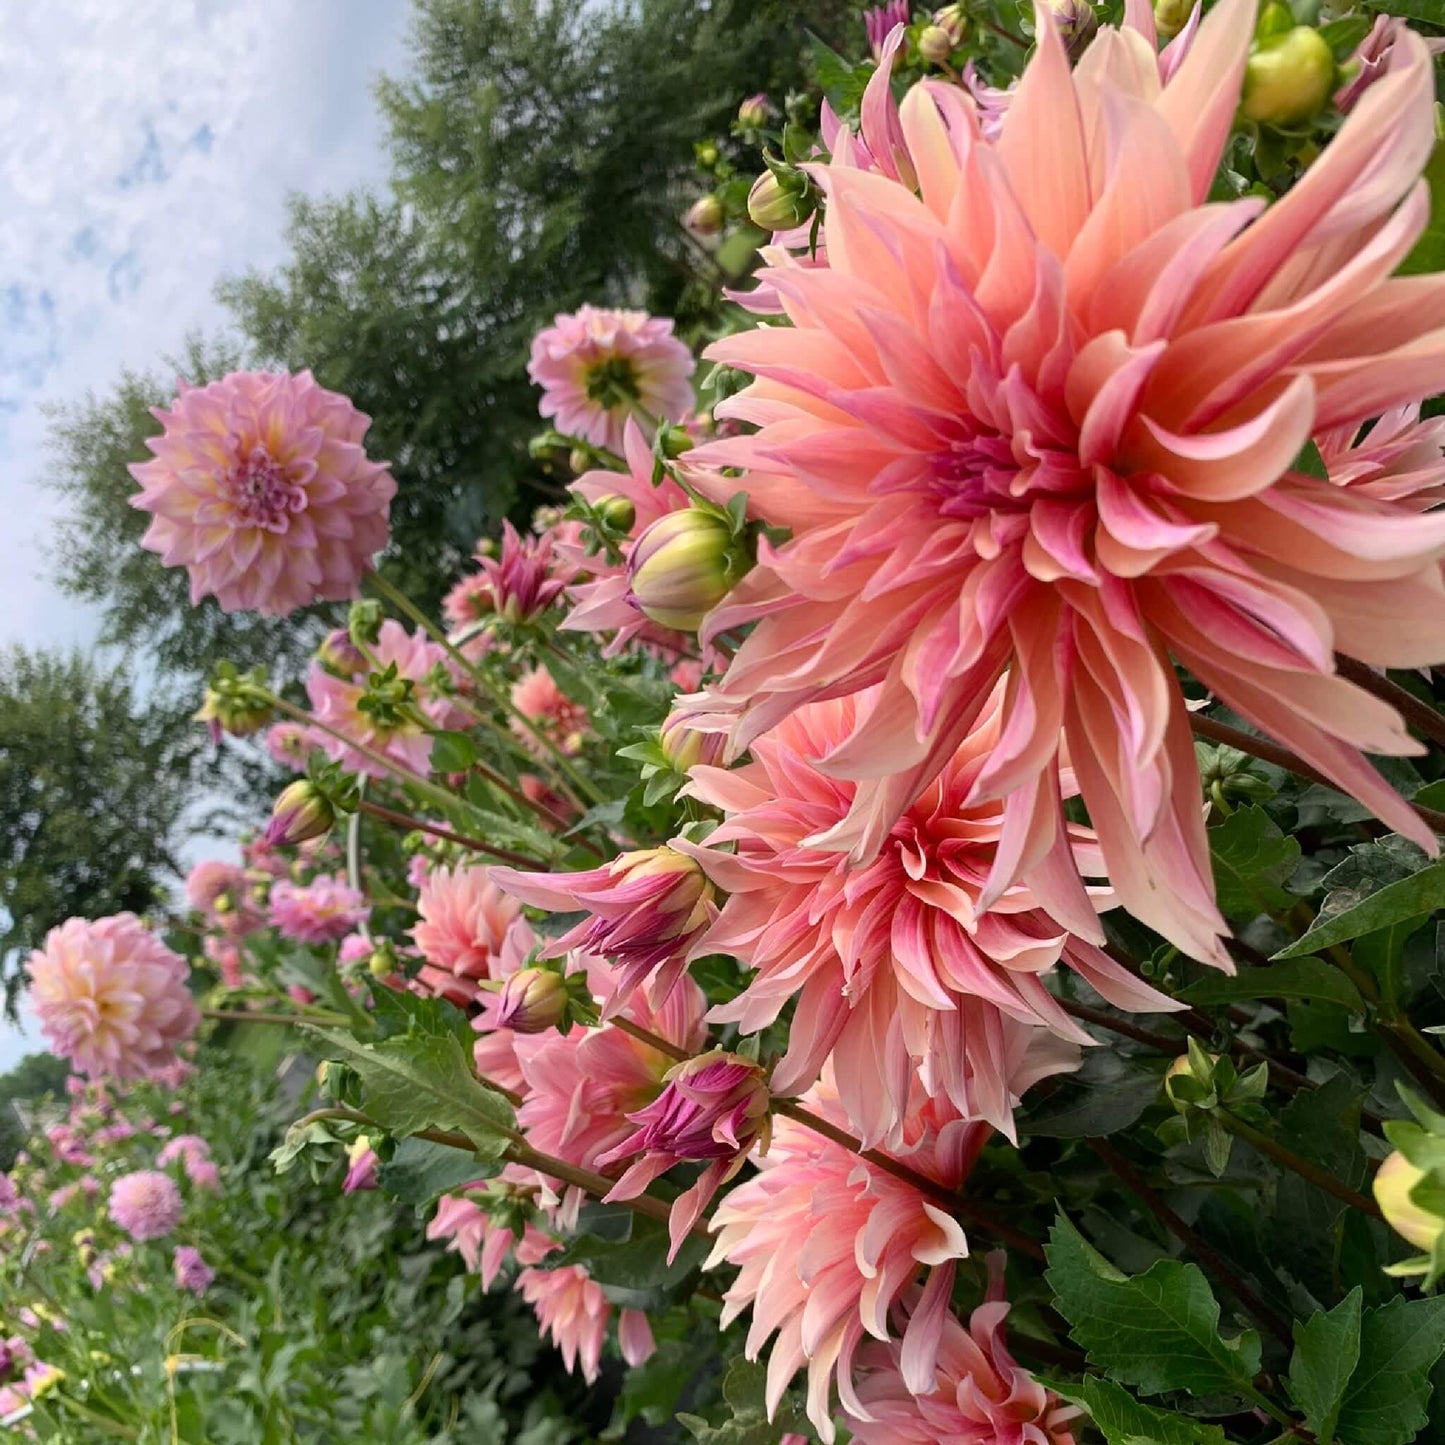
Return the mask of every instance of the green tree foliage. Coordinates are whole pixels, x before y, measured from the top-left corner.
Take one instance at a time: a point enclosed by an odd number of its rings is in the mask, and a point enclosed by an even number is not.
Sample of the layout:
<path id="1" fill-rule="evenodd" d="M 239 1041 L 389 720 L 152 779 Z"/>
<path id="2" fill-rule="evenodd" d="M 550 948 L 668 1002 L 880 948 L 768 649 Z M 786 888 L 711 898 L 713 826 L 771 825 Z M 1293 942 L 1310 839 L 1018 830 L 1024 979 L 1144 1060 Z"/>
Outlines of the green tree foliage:
<path id="1" fill-rule="evenodd" d="M 23 1105 L 48 1097 L 59 1097 L 63 1094 L 65 1082 L 71 1071 L 65 1060 L 47 1052 L 25 1055 L 9 1072 L 0 1076 L 0 1171 L 9 1171 L 25 1141 L 25 1130 L 14 1105 L 18 1102 Z"/>

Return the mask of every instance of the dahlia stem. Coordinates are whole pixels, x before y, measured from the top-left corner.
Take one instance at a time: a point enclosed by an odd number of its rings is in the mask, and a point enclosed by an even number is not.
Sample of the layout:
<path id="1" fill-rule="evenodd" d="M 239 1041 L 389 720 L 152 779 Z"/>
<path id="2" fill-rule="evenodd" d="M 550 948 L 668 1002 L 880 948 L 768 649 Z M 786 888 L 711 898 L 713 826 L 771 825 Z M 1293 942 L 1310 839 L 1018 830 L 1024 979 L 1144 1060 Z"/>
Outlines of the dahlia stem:
<path id="1" fill-rule="evenodd" d="M 1178 1055 L 1185 1048 L 1185 1040 L 1173 1038 L 1115 1017 L 1101 1010 L 1066 999 L 1060 998 L 1056 1000 L 1064 1011 L 1072 1016 L 1138 1042 L 1165 1054 Z"/>
<path id="2" fill-rule="evenodd" d="M 1335 1179 L 1330 1173 L 1256 1129 L 1225 1108 L 1212 1111 L 1222 1126 L 1260 1152 L 1350 1207 L 1373 1218 L 1384 1218 L 1373 1200 Z"/>
<path id="3" fill-rule="evenodd" d="M 1170 1233 L 1203 1262 L 1244 1308 L 1252 1314 L 1287 1348 L 1292 1344 L 1290 1329 L 1286 1322 L 1236 1274 L 1227 1260 L 1202 1236 L 1182 1219 L 1146 1181 L 1135 1167 L 1106 1138 L 1088 1137 L 1085 1143 Z"/>
<path id="4" fill-rule="evenodd" d="M 548 865 L 544 860 L 540 860 L 502 848 L 374 803 L 364 800 L 358 800 L 357 811 L 376 818 L 403 830 L 424 832 L 475 852 L 481 853 L 517 867 L 529 870 L 547 869 Z"/>
<path id="5" fill-rule="evenodd" d="M 1340 675 L 1395 708 L 1410 725 L 1435 744 L 1445 747 L 1445 716 L 1385 675 L 1356 660 L 1337 653 L 1335 657 L 1336 669 Z"/>
<path id="6" fill-rule="evenodd" d="M 1228 746 L 1338 791 L 1339 785 L 1293 753 L 1269 741 L 1199 714 L 1190 714 L 1190 727 L 1199 736 Z M 1425 822 L 1437 833 L 1445 834 L 1445 812 L 1403 800 Z"/>
<path id="7" fill-rule="evenodd" d="M 287 1027 L 306 1024 L 321 1028 L 350 1028 L 350 1022 L 339 1014 L 324 1012 L 312 1014 L 290 1014 L 260 1011 L 200 1009 L 202 1018 L 220 1022 L 255 1024 Z"/>

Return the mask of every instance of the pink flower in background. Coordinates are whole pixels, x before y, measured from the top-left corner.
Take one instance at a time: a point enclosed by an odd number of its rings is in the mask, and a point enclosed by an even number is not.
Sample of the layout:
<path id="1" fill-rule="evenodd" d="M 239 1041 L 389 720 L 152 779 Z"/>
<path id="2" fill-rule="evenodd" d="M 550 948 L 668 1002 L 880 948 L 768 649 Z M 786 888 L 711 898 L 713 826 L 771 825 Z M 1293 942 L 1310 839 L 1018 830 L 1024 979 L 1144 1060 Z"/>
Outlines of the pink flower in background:
<path id="1" fill-rule="evenodd" d="M 320 875 L 304 886 L 283 879 L 272 887 L 270 905 L 271 922 L 285 937 L 301 943 L 316 944 L 338 941 L 368 919 L 369 909 L 364 896 L 337 875 Z"/>
<path id="2" fill-rule="evenodd" d="M 177 1136 L 167 1142 L 158 1155 L 157 1163 L 164 1168 L 179 1160 L 188 1166 L 192 1160 L 210 1160 L 210 1148 L 206 1140 L 200 1136 L 191 1134 Z"/>
<path id="3" fill-rule="evenodd" d="M 242 937 L 262 926 L 265 919 L 254 903 L 246 871 L 238 864 L 219 859 L 204 859 L 195 864 L 188 873 L 185 884 L 187 899 L 193 908 L 230 937 Z"/>
<path id="4" fill-rule="evenodd" d="M 339 601 L 354 597 L 373 557 L 387 542 L 389 506 L 397 486 L 384 465 L 369 461 L 361 444 L 370 421 L 343 396 L 319 387 L 308 370 L 295 375 L 237 372 L 202 387 L 182 386 L 171 410 L 154 410 L 164 432 L 146 442 L 155 458 L 128 468 L 141 487 L 131 504 L 153 516 L 141 545 L 160 554 L 166 566 L 184 565 L 190 574 L 193 605 L 210 592 L 225 611 L 253 610 L 278 617 L 320 600 Z"/>
<path id="5" fill-rule="evenodd" d="M 304 772 L 311 752 L 322 746 L 319 734 L 302 724 L 283 720 L 269 726 L 263 736 L 263 742 L 267 752 L 276 763 L 298 772 Z"/>
<path id="6" fill-rule="evenodd" d="M 911 17 L 909 0 L 887 0 L 883 4 L 864 10 L 865 31 L 870 51 L 875 61 L 881 60 L 885 40 L 896 27 L 909 25 Z"/>
<path id="7" fill-rule="evenodd" d="M 691 409 L 694 399 L 689 379 L 696 365 L 689 349 L 673 335 L 673 322 L 638 311 L 601 309 L 586 304 L 575 313 L 556 315 L 553 326 L 543 329 L 533 340 L 527 375 L 544 390 L 538 410 L 563 432 L 616 452 L 621 450 L 624 426 L 638 405 L 651 417 L 677 422 Z"/>
<path id="8" fill-rule="evenodd" d="M 968 1255 L 966 1238 L 953 1215 L 912 1186 L 789 1118 L 780 1118 L 768 1153 L 757 1160 L 759 1173 L 730 1191 L 715 1209 L 710 1226 L 718 1237 L 707 1268 L 724 1262 L 739 1267 L 738 1277 L 725 1293 L 724 1328 L 751 1306 L 753 1314 L 744 1354 L 754 1360 L 775 1330 L 768 1370 L 767 1404 L 770 1415 L 798 1369 L 808 1366 L 807 1413 L 826 1443 L 835 1438 L 828 1398 L 835 1377 L 844 1407 L 862 1416 L 851 1386 L 855 1353 L 866 1335 L 889 1340 L 893 1310 L 922 1277 L 924 1284 L 901 1336 L 901 1365 L 910 1390 L 933 1391 L 957 1260 Z M 902 1145 L 887 1152 L 950 1191 L 960 1189 L 991 1131 L 985 1123 L 960 1120 L 946 1100 L 925 1101 L 906 1121 Z M 846 1123 L 827 1078 L 806 1100 L 810 1108 L 838 1126 Z"/>
<path id="9" fill-rule="evenodd" d="M 748 1035 L 768 1026 L 790 999 L 798 999 L 787 1051 L 772 1077 L 775 1092 L 796 1094 L 812 1084 L 830 1053 L 850 1123 L 871 1146 L 900 1124 L 916 1077 L 928 1095 L 947 1095 L 957 1109 L 1011 1134 L 1018 1052 L 1031 1041 L 1026 1026 L 1041 1025 L 1072 1045 L 1093 1041 L 1060 1007 L 1043 980 L 1059 963 L 1070 967 L 1121 1010 L 1161 1011 L 1179 1007 L 1104 954 L 1096 904 L 1077 879 L 1104 871 L 1089 829 L 1065 824 L 1048 853 L 991 899 L 995 878 L 1021 871 L 1010 853 L 1002 802 L 967 803 L 999 742 L 1000 712 L 991 710 L 894 826 L 871 863 L 850 869 L 845 856 L 809 845 L 848 815 L 858 785 L 827 776 L 818 763 L 849 736 L 874 699 L 868 694 L 808 705 L 752 743 L 752 763 L 734 772 L 696 767 L 687 790 L 727 815 L 702 848 L 685 845 L 730 896 L 699 948 L 733 955 L 758 970 L 741 996 L 713 1012 Z M 1072 1067 L 1072 1049 L 1054 1053 L 1055 1067 Z M 1061 786 L 1055 777 L 1044 783 L 1056 807 Z"/>
<path id="10" fill-rule="evenodd" d="M 217 1193 L 221 1192 L 221 1181 L 219 1167 L 210 1159 L 190 1158 L 185 1162 L 184 1170 L 187 1178 L 193 1188 L 200 1192 Z"/>
<path id="11" fill-rule="evenodd" d="M 591 722 L 586 709 L 563 693 L 546 667 L 539 665 L 524 673 L 513 683 L 510 694 L 511 705 L 563 754 L 571 756 L 580 752 Z M 528 750 L 538 757 L 547 757 L 547 750 L 535 731 L 515 717 L 511 723 L 512 731 Z"/>
<path id="12" fill-rule="evenodd" d="M 361 932 L 353 932 L 342 939 L 338 952 L 338 963 L 344 965 L 352 965 L 365 962 L 369 959 L 374 951 L 373 941 Z"/>
<path id="13" fill-rule="evenodd" d="M 224 986 L 230 989 L 242 988 L 245 982 L 242 955 L 237 945 L 228 938 L 209 935 L 203 941 L 204 956 L 218 968 Z"/>
<path id="14" fill-rule="evenodd" d="M 524 1225 L 520 1235 L 481 1206 L 469 1193 L 444 1195 L 438 1202 L 436 1212 L 426 1229 L 426 1238 L 431 1241 L 446 1240 L 448 1250 L 459 1253 L 469 1271 L 479 1275 L 484 1289 L 489 1289 L 502 1266 L 515 1249 L 518 1262 L 524 1265 L 536 1264 L 557 1246 L 551 1239 L 531 1225 Z"/>
<path id="15" fill-rule="evenodd" d="M 491 869 L 493 879 L 504 891 L 535 907 L 563 913 L 585 910 L 589 916 L 548 945 L 544 956 L 557 958 L 576 948 L 606 959 L 618 969 L 605 1012 L 610 1013 L 628 1001 L 640 985 L 655 976 L 654 996 L 665 1000 L 683 974 L 690 951 L 715 916 L 714 892 L 704 872 L 692 858 L 670 847 L 625 852 L 601 868 L 573 873 L 522 872 L 506 867 Z"/>
<path id="16" fill-rule="evenodd" d="M 1377 500 L 1425 512 L 1445 501 L 1445 416 L 1420 420 L 1420 406 L 1413 404 L 1391 409 L 1362 430 L 1353 426 L 1342 427 L 1315 438 L 1331 482 Z"/>
<path id="17" fill-rule="evenodd" d="M 654 1180 L 680 1162 L 701 1162 L 707 1165 L 698 1181 L 678 1198 L 671 1209 L 669 1263 L 719 1187 L 736 1173 L 756 1143 L 765 1151 L 770 1132 L 770 1095 L 764 1071 L 756 1062 L 715 1050 L 678 1064 L 665 1075 L 665 1087 L 654 1101 L 627 1117 L 638 1129 L 597 1159 L 603 1168 L 641 1154 L 605 1198 L 609 1201 L 636 1198 Z"/>
<path id="18" fill-rule="evenodd" d="M 215 1272 L 206 1262 L 199 1251 L 191 1246 L 177 1246 L 173 1259 L 173 1272 L 176 1287 L 202 1297 L 207 1292 L 215 1277 Z"/>
<path id="19" fill-rule="evenodd" d="M 1176 659 L 1229 706 L 1427 849 L 1435 838 L 1363 756 L 1416 750 L 1396 712 L 1334 672 L 1335 651 L 1377 666 L 1412 667 L 1445 660 L 1445 521 L 1290 469 L 1310 436 L 1359 423 L 1445 385 L 1445 276 L 1392 277 L 1429 218 L 1420 171 L 1433 146 L 1431 57 L 1410 32 L 1303 181 L 1267 209 L 1258 197 L 1204 204 L 1237 106 L 1254 20 L 1253 0 L 1220 0 L 1164 85 L 1154 66 L 1119 65 L 1120 35 L 1104 28 L 1072 72 L 1046 7 L 1039 7 L 1038 42 L 995 141 L 982 137 L 967 98 L 950 87 L 917 84 L 895 109 L 882 67 L 861 108 L 871 172 L 843 138 L 816 178 L 827 196 L 824 266 L 797 264 L 776 249 L 764 274 L 792 320 L 717 341 L 708 355 L 757 378 L 718 410 L 761 429 L 689 452 L 690 477 L 716 499 L 745 488 L 765 520 L 791 529 L 709 617 L 705 637 L 754 623 L 710 703 L 735 717 L 735 751 L 808 702 L 880 688 L 822 770 L 859 783 L 847 819 L 813 842 L 873 860 L 902 814 L 947 764 L 1006 678 L 998 743 L 971 786 L 970 807 L 1000 799 L 1015 867 L 994 873 L 989 902 L 1055 847 L 1064 825 L 1051 782 L 1066 747 L 1120 904 L 1190 955 L 1228 968 L 1199 801 L 1198 773 Z M 738 481 L 706 470 L 744 468 Z"/>
<path id="20" fill-rule="evenodd" d="M 307 691 L 317 720 L 354 743 L 362 745 L 425 775 L 429 770 L 431 739 L 419 722 L 383 723 L 358 707 L 366 692 L 366 674 L 354 680 L 337 677 L 314 662 L 307 673 Z M 435 727 L 445 729 L 462 725 L 469 719 L 446 689 L 435 684 L 441 675 L 455 682 L 455 670 L 441 647 L 420 634 L 409 634 L 401 624 L 390 618 L 382 623 L 378 639 L 372 650 L 381 671 L 394 664 L 399 678 L 413 682 L 412 703 Z M 319 733 L 318 744 L 343 767 L 375 778 L 387 775 L 384 768 L 328 734 Z"/>
<path id="21" fill-rule="evenodd" d="M 967 1328 L 950 1312 L 943 1320 L 935 1387 L 921 1394 L 911 1390 L 903 1377 L 902 1349 L 896 1341 L 867 1343 L 859 1353 L 856 1400 L 865 1413 L 846 1412 L 847 1423 L 859 1445 L 932 1445 L 945 1440 L 951 1445 L 1075 1445 L 1071 1426 L 1081 1412 L 1044 1387 L 1014 1361 L 1006 1346 L 1004 1327 L 1010 1307 L 1004 1298 L 1002 1253 L 989 1255 L 990 1284 L 986 1301 L 972 1312 Z"/>
<path id="22" fill-rule="evenodd" d="M 1334 95 L 1334 106 L 1342 114 L 1348 114 L 1355 107 L 1366 90 L 1388 72 L 1396 57 L 1396 49 L 1408 28 L 1406 21 L 1395 16 L 1377 15 L 1371 29 L 1345 64 L 1345 73 L 1350 74 L 1350 67 L 1354 67 L 1354 74 Z M 1432 54 L 1439 54 L 1445 42 L 1438 38 L 1429 38 L 1424 42 Z"/>
<path id="23" fill-rule="evenodd" d="M 509 521 L 505 520 L 499 558 L 478 553 L 476 558 L 484 585 L 470 599 L 473 605 L 485 609 L 480 615 L 494 614 L 513 625 L 530 622 L 552 605 L 566 585 L 565 578 L 554 574 L 554 543 L 549 536 L 520 535 Z"/>
<path id="24" fill-rule="evenodd" d="M 432 869 L 422 882 L 417 902 L 419 917 L 411 935 L 426 962 L 416 977 L 420 988 L 465 1008 L 478 1002 L 480 982 L 505 978 L 521 966 L 537 942 L 522 913 L 520 904 L 497 885 L 490 869 L 482 864 Z"/>
<path id="25" fill-rule="evenodd" d="M 583 1266 L 576 1265 L 547 1270 L 527 1268 L 518 1277 L 517 1288 L 533 1308 L 544 1337 L 549 1337 L 562 1355 L 569 1372 L 579 1369 L 589 1385 L 598 1378 L 601 1352 L 612 1310 L 602 1291 Z M 619 1343 L 630 1366 L 644 1362 L 652 1353 L 655 1345 L 645 1316 L 634 1310 L 622 1310 L 619 1325 Z"/>
<path id="26" fill-rule="evenodd" d="M 165 1237 L 177 1226 L 183 1210 L 181 1194 L 175 1182 L 169 1175 L 154 1170 L 143 1170 L 126 1174 L 116 1179 L 110 1188 L 108 1212 L 113 1222 L 137 1243 Z"/>
<path id="27" fill-rule="evenodd" d="M 129 912 L 93 921 L 73 918 L 48 933 L 43 948 L 34 952 L 25 967 L 31 983 L 29 998 L 48 1044 L 81 1072 L 126 1081 L 150 1075 L 174 1060 L 177 1048 L 194 1033 L 201 1016 L 186 986 L 190 967 Z"/>

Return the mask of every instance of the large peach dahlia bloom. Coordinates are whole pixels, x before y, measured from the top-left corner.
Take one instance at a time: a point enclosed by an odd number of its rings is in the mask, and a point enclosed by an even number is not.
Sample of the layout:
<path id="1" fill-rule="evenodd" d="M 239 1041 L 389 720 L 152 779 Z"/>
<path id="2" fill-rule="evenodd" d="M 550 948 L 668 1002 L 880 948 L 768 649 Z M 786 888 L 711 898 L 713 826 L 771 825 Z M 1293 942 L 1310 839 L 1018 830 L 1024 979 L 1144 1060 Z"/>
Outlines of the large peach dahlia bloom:
<path id="1" fill-rule="evenodd" d="M 1423 845 L 1435 841 L 1361 755 L 1414 750 L 1395 711 L 1334 673 L 1335 650 L 1374 665 L 1412 666 L 1445 660 L 1445 520 L 1290 468 L 1310 438 L 1360 423 L 1445 385 L 1445 276 L 1392 277 L 1428 219 L 1421 169 L 1433 145 L 1431 60 L 1412 34 L 1302 180 L 1282 200 L 1205 201 L 1235 113 L 1254 20 L 1254 0 L 1220 0 L 1167 81 L 1141 28 L 1103 29 L 1072 72 L 1046 6 L 1038 6 L 1038 44 L 994 140 L 982 136 L 972 104 L 959 88 L 922 82 L 894 109 L 884 66 L 864 106 L 863 143 L 844 133 L 816 177 L 827 198 L 823 266 L 772 248 L 763 278 L 792 321 L 719 341 L 709 354 L 756 377 L 722 412 L 761 429 L 690 452 L 698 483 L 720 497 L 742 485 L 763 517 L 792 531 L 712 614 L 704 635 L 757 622 L 710 702 L 741 713 L 732 736 L 739 749 L 808 701 L 880 689 L 823 769 L 860 785 L 848 817 L 817 840 L 867 860 L 976 724 L 999 678 L 1007 679 L 998 744 L 972 784 L 969 806 L 1001 799 L 1012 867 L 990 878 L 980 912 L 1054 848 L 1063 825 L 1055 781 L 1061 745 L 1077 775 L 1119 902 L 1191 954 L 1224 965 L 1187 714 L 1170 657 L 1183 663 L 1225 702 Z M 706 467 L 748 468 L 740 484 Z"/>

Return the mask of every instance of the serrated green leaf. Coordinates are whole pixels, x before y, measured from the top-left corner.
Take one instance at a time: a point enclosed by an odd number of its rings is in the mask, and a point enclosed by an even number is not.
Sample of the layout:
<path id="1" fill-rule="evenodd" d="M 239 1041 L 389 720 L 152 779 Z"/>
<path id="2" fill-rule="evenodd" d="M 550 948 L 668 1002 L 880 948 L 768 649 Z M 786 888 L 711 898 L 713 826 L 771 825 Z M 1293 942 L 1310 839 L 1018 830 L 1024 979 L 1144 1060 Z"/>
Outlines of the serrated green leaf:
<path id="1" fill-rule="evenodd" d="M 680 1413 L 677 1418 L 701 1445 L 775 1445 L 783 1434 L 808 1432 L 810 1428 L 803 1416 L 786 1400 L 781 1404 L 772 1421 L 767 1418 L 765 1400 L 767 1371 L 763 1365 L 738 1357 L 733 1360 L 723 1384 L 724 1398 L 732 1412 L 731 1419 L 716 1427 L 700 1416 Z"/>
<path id="2" fill-rule="evenodd" d="M 1319 1445 L 1328 1445 L 1334 1435 L 1336 1422 L 1350 1378 L 1360 1358 L 1362 1322 L 1362 1292 L 1357 1286 L 1333 1310 L 1316 1312 L 1308 1321 L 1293 1323 L 1294 1348 L 1285 1384 L 1293 1401 L 1305 1415 L 1307 1425 L 1317 1436 Z"/>
<path id="3" fill-rule="evenodd" d="M 467 734 L 455 731 L 439 731 L 432 734 L 430 765 L 433 772 L 443 774 L 467 772 L 478 760 L 479 754 L 477 746 Z"/>
<path id="4" fill-rule="evenodd" d="M 832 108 L 843 120 L 856 117 L 863 93 L 874 69 L 871 64 L 853 64 L 835 52 L 815 34 L 809 32 L 810 56 L 819 85 Z"/>
<path id="5" fill-rule="evenodd" d="M 1265 811 L 1256 804 L 1238 808 L 1228 819 L 1208 832 L 1219 908 L 1228 916 L 1252 918 L 1260 913 L 1285 909 L 1298 900 L 1282 887 L 1298 865 L 1301 849 L 1296 839 L 1283 833 Z"/>
<path id="6" fill-rule="evenodd" d="M 1390 927 L 1403 921 L 1425 915 L 1445 905 L 1445 860 L 1427 867 L 1409 877 L 1380 888 L 1354 906 L 1315 921 L 1303 937 L 1274 955 L 1275 959 L 1298 957 Z"/>
<path id="7" fill-rule="evenodd" d="M 1253 1379 L 1260 1369 L 1260 1340 L 1252 1330 L 1226 1342 L 1219 1334 L 1219 1307 L 1203 1274 L 1195 1266 L 1165 1259 L 1136 1277 L 1125 1276 L 1088 1243 L 1062 1212 L 1049 1235 L 1047 1280 L 1054 1293 L 1056 1307 L 1070 1323 L 1072 1336 L 1086 1351 L 1092 1364 L 1149 1395 L 1180 1389 L 1196 1395 L 1232 1394 L 1255 1398 Z"/>
<path id="8" fill-rule="evenodd" d="M 667 1262 L 669 1243 L 666 1225 L 635 1214 L 626 1238 L 618 1240 L 610 1229 L 600 1235 L 585 1231 L 572 1238 L 562 1253 L 548 1258 L 548 1265 L 583 1264 L 611 1302 L 619 1306 L 653 1310 L 669 1302 L 672 1296 L 684 1286 L 707 1254 L 707 1241 L 694 1235 L 685 1240 L 672 1265 Z"/>
<path id="9" fill-rule="evenodd" d="M 1113 1381 L 1094 1376 L 1087 1376 L 1079 1382 L 1049 1380 L 1042 1382 L 1067 1401 L 1086 1410 L 1110 1445 L 1132 1445 L 1136 1442 L 1150 1442 L 1154 1445 L 1228 1445 L 1222 1428 L 1187 1416 L 1142 1403 Z"/>
<path id="10" fill-rule="evenodd" d="M 1430 1372 L 1445 1350 L 1445 1297 L 1425 1299 L 1396 1299 L 1379 1308 L 1366 1311 L 1362 1319 L 1360 1357 L 1339 1411 L 1336 1432 L 1340 1445 L 1406 1445 L 1427 1422 L 1427 1406 L 1431 1392 Z"/>
<path id="11" fill-rule="evenodd" d="M 514 1112 L 501 1096 L 485 1088 L 476 1078 L 463 1043 L 453 1034 L 405 1034 L 366 1044 L 345 1033 L 308 1029 L 332 1058 L 339 1058 L 356 1072 L 362 1084 L 366 1112 L 382 1127 L 398 1135 L 410 1135 L 429 1128 L 460 1132 L 470 1139 L 483 1159 L 499 1158 L 509 1144 L 509 1132 L 515 1128 Z"/>
<path id="12" fill-rule="evenodd" d="M 1179 992 L 1180 999 L 1193 1004 L 1221 1004 L 1244 1000 L 1267 998 L 1305 998 L 1335 1003 L 1358 1013 L 1364 1012 L 1364 1002 L 1355 986 L 1339 969 L 1314 956 L 1288 960 L 1267 967 L 1243 968 L 1235 975 L 1213 974 L 1190 985 Z"/>
<path id="13" fill-rule="evenodd" d="M 496 1173 L 498 1167 L 495 1161 L 480 1162 L 473 1154 L 423 1139 L 405 1138 L 400 1141 L 392 1157 L 378 1165 L 377 1180 L 380 1188 L 392 1196 L 415 1207 L 419 1213 L 426 1211 L 440 1196 L 469 1183 L 490 1177 Z"/>

